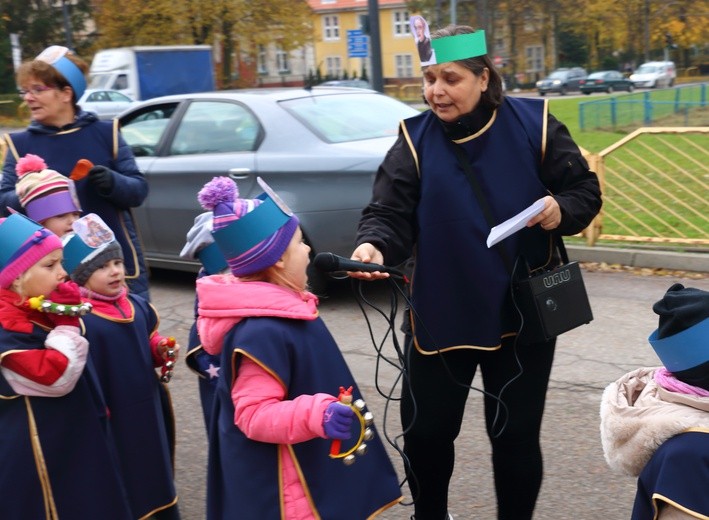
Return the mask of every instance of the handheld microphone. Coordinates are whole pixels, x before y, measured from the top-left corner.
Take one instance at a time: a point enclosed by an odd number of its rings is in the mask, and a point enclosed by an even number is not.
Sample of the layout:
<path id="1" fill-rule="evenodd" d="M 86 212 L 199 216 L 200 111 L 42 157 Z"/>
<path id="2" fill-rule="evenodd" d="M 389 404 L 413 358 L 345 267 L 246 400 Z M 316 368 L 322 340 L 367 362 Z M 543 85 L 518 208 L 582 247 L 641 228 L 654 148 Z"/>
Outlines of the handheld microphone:
<path id="1" fill-rule="evenodd" d="M 316 254 L 312 264 L 320 270 L 326 272 L 352 271 L 369 272 L 377 272 L 388 273 L 395 276 L 404 277 L 403 273 L 396 269 L 382 265 L 373 263 L 367 263 L 353 260 L 327 252 Z"/>

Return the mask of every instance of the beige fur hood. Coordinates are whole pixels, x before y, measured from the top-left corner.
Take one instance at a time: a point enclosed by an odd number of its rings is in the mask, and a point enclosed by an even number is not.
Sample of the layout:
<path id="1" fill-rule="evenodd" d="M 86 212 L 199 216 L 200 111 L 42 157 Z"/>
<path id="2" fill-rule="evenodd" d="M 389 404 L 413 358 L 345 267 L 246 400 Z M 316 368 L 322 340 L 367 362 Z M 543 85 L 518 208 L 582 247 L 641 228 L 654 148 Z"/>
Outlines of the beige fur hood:
<path id="1" fill-rule="evenodd" d="M 669 391 L 657 385 L 653 378 L 656 368 L 640 368 L 629 373 L 607 386 L 602 397 L 600 411 L 601 420 L 600 429 L 602 446 L 607 463 L 612 469 L 633 476 L 637 476 L 655 451 L 664 441 L 677 434 L 693 428 L 709 429 L 709 398 L 692 396 Z"/>

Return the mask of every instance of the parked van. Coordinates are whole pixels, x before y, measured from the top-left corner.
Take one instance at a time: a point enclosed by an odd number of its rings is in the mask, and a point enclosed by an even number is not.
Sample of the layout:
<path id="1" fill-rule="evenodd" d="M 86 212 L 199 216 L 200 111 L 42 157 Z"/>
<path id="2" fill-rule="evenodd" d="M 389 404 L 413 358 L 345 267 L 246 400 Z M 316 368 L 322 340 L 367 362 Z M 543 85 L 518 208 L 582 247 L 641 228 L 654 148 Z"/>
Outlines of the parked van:
<path id="1" fill-rule="evenodd" d="M 670 61 L 650 61 L 642 64 L 629 78 L 633 83 L 636 88 L 651 88 L 670 87 L 674 85 L 676 78 L 676 68 L 674 62 Z"/>

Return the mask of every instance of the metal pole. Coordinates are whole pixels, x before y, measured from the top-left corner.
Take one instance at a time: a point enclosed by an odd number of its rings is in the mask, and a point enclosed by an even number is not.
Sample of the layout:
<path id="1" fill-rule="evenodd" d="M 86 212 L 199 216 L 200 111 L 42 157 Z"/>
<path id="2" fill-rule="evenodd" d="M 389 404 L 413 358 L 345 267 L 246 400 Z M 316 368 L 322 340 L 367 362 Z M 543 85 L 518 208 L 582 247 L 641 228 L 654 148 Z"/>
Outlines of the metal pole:
<path id="1" fill-rule="evenodd" d="M 450 23 L 455 25 L 456 23 L 457 25 L 457 1 L 455 0 L 451 0 L 450 9 Z"/>
<path id="2" fill-rule="evenodd" d="M 372 69 L 371 73 L 372 85 L 373 89 L 384 93 L 382 71 L 381 46 L 379 18 L 378 0 L 368 0 L 368 10 L 370 29 L 370 39 L 371 65 Z"/>
<path id="3" fill-rule="evenodd" d="M 73 49 L 72 35 L 71 24 L 67 5 L 66 0 L 62 0 L 62 10 L 64 26 L 66 43 L 67 48 Z"/>
<path id="4" fill-rule="evenodd" d="M 650 33 L 649 27 L 650 19 L 650 11 L 649 0 L 644 0 L 644 10 L 643 14 L 644 18 L 644 35 L 643 33 L 644 41 L 644 61 L 649 61 Z"/>

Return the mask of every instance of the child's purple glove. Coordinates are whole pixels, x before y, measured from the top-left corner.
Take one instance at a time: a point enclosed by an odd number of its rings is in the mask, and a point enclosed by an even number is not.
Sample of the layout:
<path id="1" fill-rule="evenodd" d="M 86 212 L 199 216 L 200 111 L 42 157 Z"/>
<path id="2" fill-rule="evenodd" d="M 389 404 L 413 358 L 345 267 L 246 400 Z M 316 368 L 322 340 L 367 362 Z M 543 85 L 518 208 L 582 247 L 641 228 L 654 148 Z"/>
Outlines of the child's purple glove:
<path id="1" fill-rule="evenodd" d="M 326 407 L 323 418 L 323 426 L 325 434 L 329 439 L 349 439 L 351 436 L 351 427 L 355 414 L 351 407 L 335 401 Z"/>

